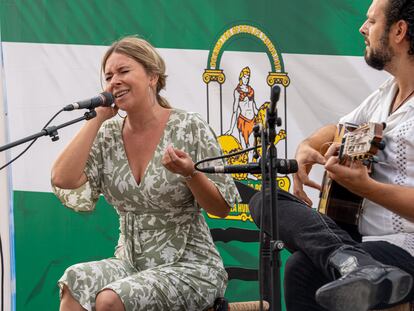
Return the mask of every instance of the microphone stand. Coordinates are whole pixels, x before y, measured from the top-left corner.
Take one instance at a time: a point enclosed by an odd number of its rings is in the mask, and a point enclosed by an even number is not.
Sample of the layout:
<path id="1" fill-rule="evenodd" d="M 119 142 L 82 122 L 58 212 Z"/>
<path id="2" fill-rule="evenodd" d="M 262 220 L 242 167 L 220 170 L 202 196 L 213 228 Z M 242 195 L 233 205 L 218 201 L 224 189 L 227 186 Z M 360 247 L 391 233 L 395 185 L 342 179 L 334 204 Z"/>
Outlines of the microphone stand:
<path id="1" fill-rule="evenodd" d="M 52 126 L 45 128 L 40 132 L 37 133 L 18 140 L 5 145 L 0 147 L 0 152 L 4 151 L 11 148 L 29 141 L 34 140 L 42 136 L 50 136 L 52 141 L 56 141 L 59 140 L 58 131 L 60 129 L 78 122 L 85 120 L 89 120 L 96 117 L 96 111 L 93 109 L 91 109 L 87 112 L 85 112 L 84 116 L 78 118 L 67 122 L 57 126 Z"/>
<path id="2" fill-rule="evenodd" d="M 268 108 L 266 116 L 267 126 L 267 134 L 264 130 L 261 135 L 262 149 L 262 191 L 261 222 L 260 226 L 262 235 L 260 248 L 261 254 L 260 264 L 263 272 L 262 276 L 268 276 L 270 271 L 270 279 L 265 277 L 264 284 L 271 291 L 264 293 L 264 289 L 260 289 L 262 295 L 269 300 L 271 311 L 281 311 L 281 300 L 280 271 L 281 265 L 280 252 L 284 247 L 284 243 L 279 240 L 277 201 L 277 186 L 276 182 L 278 166 L 277 159 L 277 150 L 274 143 L 276 136 L 276 125 L 281 126 L 281 120 L 277 115 L 277 110 Z M 264 226 L 263 215 L 271 215 L 269 233 L 272 235 L 267 237 L 263 230 Z M 266 204 L 266 189 L 270 187 L 270 204 Z M 271 209 L 271 213 L 264 212 L 264 208 Z M 259 304 L 262 310 L 262 297 Z M 268 169 L 266 171 L 266 165 L 268 165 Z M 266 152 L 268 158 L 266 160 Z"/>

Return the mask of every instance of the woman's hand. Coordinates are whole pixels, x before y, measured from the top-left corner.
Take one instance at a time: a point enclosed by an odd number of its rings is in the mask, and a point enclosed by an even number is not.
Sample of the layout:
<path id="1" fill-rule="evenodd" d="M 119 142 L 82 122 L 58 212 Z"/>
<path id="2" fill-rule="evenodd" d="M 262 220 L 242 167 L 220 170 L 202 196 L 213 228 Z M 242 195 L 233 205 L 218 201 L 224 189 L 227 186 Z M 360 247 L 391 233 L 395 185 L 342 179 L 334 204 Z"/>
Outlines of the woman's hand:
<path id="1" fill-rule="evenodd" d="M 118 113 L 119 109 L 117 106 L 113 106 L 115 107 L 100 107 L 96 108 L 97 114 L 100 115 L 105 120 L 109 119 L 113 117 Z"/>
<path id="2" fill-rule="evenodd" d="M 115 105 L 110 105 L 112 106 L 102 106 L 95 108 L 95 110 L 97 114 L 96 119 L 97 119 L 102 123 L 106 120 L 110 119 L 115 116 L 118 112 L 119 108 Z"/>
<path id="3" fill-rule="evenodd" d="M 222 218 L 227 216 L 230 210 L 230 208 L 215 185 L 202 173 L 197 174 L 193 176 L 194 170 L 194 164 L 190 156 L 186 152 L 176 149 L 175 150 L 170 144 L 166 149 L 162 159 L 162 164 L 170 171 L 185 177 L 192 176 L 191 180 L 186 181 L 187 186 L 200 206 L 207 212 L 211 214 Z"/>
<path id="4" fill-rule="evenodd" d="M 96 110 L 97 115 L 96 119 L 100 120 L 100 122 L 104 122 L 104 121 L 109 119 L 113 117 L 117 114 L 119 109 L 116 105 L 116 100 L 114 100 L 114 104 L 113 104 L 110 106 L 100 106 L 94 109 Z M 111 93 L 108 86 L 104 89 L 104 93 L 105 92 Z"/>
<path id="5" fill-rule="evenodd" d="M 191 158 L 186 152 L 174 148 L 170 144 L 166 149 L 162 159 L 162 165 L 172 172 L 181 175 L 185 177 L 190 176 L 194 171 L 194 163 Z"/>

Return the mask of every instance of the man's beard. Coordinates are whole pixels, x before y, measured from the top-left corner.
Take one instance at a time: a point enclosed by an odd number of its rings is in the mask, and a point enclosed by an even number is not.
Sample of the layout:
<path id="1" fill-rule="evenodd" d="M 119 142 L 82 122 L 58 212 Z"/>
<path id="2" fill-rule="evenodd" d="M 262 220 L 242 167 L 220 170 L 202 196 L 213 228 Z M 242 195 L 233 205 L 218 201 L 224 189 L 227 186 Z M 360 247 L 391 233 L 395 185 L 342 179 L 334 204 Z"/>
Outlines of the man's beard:
<path id="1" fill-rule="evenodd" d="M 380 39 L 380 47 L 375 50 L 373 49 L 370 50 L 371 54 L 368 54 L 368 50 L 365 51 L 365 60 L 367 64 L 375 69 L 379 70 L 383 70 L 386 64 L 389 63 L 394 55 L 394 51 L 390 48 L 388 40 L 388 32 L 386 30 Z"/>

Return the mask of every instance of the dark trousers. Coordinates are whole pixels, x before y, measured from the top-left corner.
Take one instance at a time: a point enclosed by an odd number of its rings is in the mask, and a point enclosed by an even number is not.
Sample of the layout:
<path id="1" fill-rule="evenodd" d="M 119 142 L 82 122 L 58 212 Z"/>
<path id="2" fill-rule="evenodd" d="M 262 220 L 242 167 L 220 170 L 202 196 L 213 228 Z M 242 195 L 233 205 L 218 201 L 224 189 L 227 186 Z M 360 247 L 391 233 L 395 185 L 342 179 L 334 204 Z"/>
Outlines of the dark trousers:
<path id="1" fill-rule="evenodd" d="M 414 257 L 401 248 L 384 241 L 368 242 L 361 243 L 355 234 L 351 235 L 328 217 L 307 206 L 287 192 L 279 191 L 277 208 L 278 212 L 279 237 L 285 244 L 286 248 L 292 252 L 286 264 L 284 285 L 286 306 L 288 311 L 301 311 L 326 310 L 315 303 L 315 291 L 323 285 L 333 280 L 333 276 L 328 266 L 328 260 L 332 252 L 345 245 L 349 245 L 365 250 L 376 260 L 384 264 L 398 267 L 414 276 Z M 259 218 L 259 208 L 261 200 L 261 193 L 257 193 L 252 199 L 249 204 L 256 223 L 260 223 Z M 265 208 L 264 215 L 264 228 L 269 234 L 270 222 L 269 212 Z M 414 299 L 414 288 L 406 300 L 410 301 Z"/>

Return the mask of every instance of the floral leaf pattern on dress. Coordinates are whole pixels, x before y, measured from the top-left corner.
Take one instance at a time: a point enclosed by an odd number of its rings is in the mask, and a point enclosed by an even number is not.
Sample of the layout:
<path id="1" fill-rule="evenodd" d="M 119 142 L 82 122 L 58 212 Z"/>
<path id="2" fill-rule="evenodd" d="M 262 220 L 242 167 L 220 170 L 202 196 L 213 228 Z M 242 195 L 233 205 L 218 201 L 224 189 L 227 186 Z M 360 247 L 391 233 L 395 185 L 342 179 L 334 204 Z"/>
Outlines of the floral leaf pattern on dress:
<path id="1" fill-rule="evenodd" d="M 195 162 L 199 160 L 220 155 L 221 151 L 211 128 L 195 113 L 189 113 L 173 108 L 160 141 L 140 183 L 136 182 L 131 172 L 123 145 L 122 136 L 123 120 L 108 120 L 102 126 L 93 144 L 85 170 L 88 181 L 78 189 L 68 190 L 53 187 L 54 191 L 64 205 L 77 211 L 92 211 L 101 193 L 118 212 L 120 223 L 120 234 L 114 258 L 94 262 L 82 263 L 69 267 L 59 281 L 60 286 L 67 285 L 73 295 L 86 310 L 94 310 L 96 294 L 105 288 L 114 290 L 124 303 L 126 310 L 201 310 L 212 305 L 215 298 L 224 294 L 227 282 L 227 276 L 220 255 L 215 247 L 208 228 L 200 209 L 183 177 L 170 172 L 160 164 L 165 149 L 172 142 L 173 147 L 187 152 Z M 228 204 L 232 206 L 238 194 L 231 176 L 222 174 L 209 174 L 209 178 L 216 186 Z"/>

